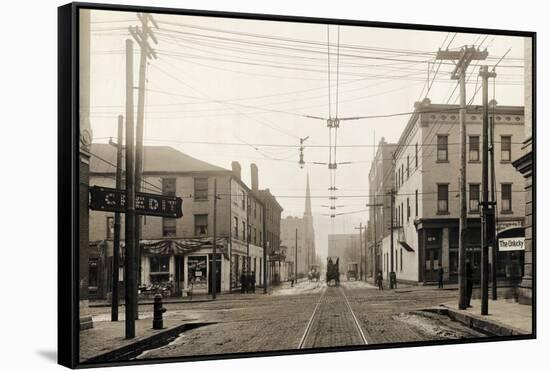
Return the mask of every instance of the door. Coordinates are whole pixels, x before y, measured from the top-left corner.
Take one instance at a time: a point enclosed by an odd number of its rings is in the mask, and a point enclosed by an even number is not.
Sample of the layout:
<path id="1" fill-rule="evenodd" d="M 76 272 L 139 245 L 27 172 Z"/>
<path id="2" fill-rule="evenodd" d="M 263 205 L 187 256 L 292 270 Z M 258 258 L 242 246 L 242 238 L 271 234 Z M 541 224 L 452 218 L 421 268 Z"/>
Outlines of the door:
<path id="1" fill-rule="evenodd" d="M 436 249 L 426 249 L 425 262 L 425 281 L 437 281 L 437 271 L 441 262 L 440 259 L 440 249 L 434 248 Z"/>
<path id="2" fill-rule="evenodd" d="M 216 291 L 217 293 L 221 292 L 221 256 L 220 254 L 216 254 L 216 260 L 215 264 L 216 274 Z M 212 284 L 213 261 L 212 254 L 209 255 L 208 284 L 208 293 L 211 294 L 213 285 Z"/>

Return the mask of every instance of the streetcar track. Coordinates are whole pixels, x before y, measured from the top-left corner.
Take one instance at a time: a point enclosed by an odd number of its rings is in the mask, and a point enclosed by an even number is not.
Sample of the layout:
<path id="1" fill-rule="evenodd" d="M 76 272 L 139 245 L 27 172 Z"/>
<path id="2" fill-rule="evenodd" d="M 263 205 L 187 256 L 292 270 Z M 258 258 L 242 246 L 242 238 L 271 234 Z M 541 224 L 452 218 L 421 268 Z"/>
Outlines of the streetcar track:
<path id="1" fill-rule="evenodd" d="M 319 309 L 323 305 L 321 304 L 327 305 L 327 303 L 323 303 L 324 298 L 328 287 L 324 287 L 321 296 L 320 296 L 308 321 L 306 327 L 298 345 L 298 349 L 304 349 L 307 342 L 311 335 L 312 328 L 316 318 L 320 316 Z M 364 345 L 368 345 L 368 342 L 364 332 L 352 308 L 347 296 L 342 288 L 343 287 L 338 287 L 339 294 L 343 297 L 345 305 L 351 315 L 351 317 L 360 339 Z M 315 340 L 321 334 L 315 333 L 313 344 L 317 343 Z"/>
<path id="2" fill-rule="evenodd" d="M 326 285 L 323 289 L 318 301 L 315 306 L 312 314 L 306 326 L 306 328 L 298 346 L 298 349 L 303 349 L 304 346 L 307 338 L 311 329 L 312 324 L 318 309 L 326 292 Z"/>

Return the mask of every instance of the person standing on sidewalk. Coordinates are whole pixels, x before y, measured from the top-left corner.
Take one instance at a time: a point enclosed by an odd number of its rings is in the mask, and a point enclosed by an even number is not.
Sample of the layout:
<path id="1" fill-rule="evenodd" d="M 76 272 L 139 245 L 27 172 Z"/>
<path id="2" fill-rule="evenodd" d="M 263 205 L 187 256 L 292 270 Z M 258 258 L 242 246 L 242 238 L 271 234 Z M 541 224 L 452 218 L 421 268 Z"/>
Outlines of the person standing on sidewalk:
<path id="1" fill-rule="evenodd" d="M 246 287 L 246 275 L 243 270 L 240 277 L 241 289 L 241 293 L 245 293 Z"/>
<path id="2" fill-rule="evenodd" d="M 252 293 L 255 293 L 255 289 L 256 281 L 255 272 L 252 272 L 250 278 L 250 286 Z"/>
<path id="3" fill-rule="evenodd" d="M 472 307 L 470 303 L 471 303 L 471 300 L 473 288 L 473 278 L 471 262 L 467 259 L 465 272 L 466 278 L 466 287 L 467 303 L 467 307 Z"/>
<path id="4" fill-rule="evenodd" d="M 383 290 L 383 278 L 382 271 L 379 271 L 377 275 L 376 280 L 378 285 L 378 289 L 381 290 Z"/>
<path id="5" fill-rule="evenodd" d="M 441 289 L 443 288 L 443 283 L 444 271 L 442 266 L 440 265 L 439 264 L 438 273 L 438 288 Z"/>

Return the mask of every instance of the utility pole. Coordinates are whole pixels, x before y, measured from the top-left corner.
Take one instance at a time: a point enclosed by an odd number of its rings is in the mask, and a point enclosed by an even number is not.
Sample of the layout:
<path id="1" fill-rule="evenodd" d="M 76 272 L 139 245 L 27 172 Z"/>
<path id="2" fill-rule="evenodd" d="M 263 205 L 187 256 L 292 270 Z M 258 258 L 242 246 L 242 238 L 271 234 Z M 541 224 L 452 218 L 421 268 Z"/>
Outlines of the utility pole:
<path id="1" fill-rule="evenodd" d="M 362 244 L 362 231 L 363 229 L 362 224 L 361 222 L 359 227 L 355 227 L 354 229 L 359 229 L 359 234 L 360 240 L 359 238 L 360 255 L 360 259 L 359 270 L 360 280 L 363 280 L 363 256 L 362 249 L 363 251 Z M 366 279 L 366 275 L 365 273 L 365 277 Z"/>
<path id="2" fill-rule="evenodd" d="M 268 268 L 267 259 L 267 248 L 266 227 L 266 206 L 264 205 L 262 209 L 263 215 L 262 222 L 263 220 L 262 230 L 263 228 L 263 242 L 262 240 L 263 246 L 263 282 L 264 286 L 263 288 L 264 294 L 267 294 L 267 266 Z"/>
<path id="3" fill-rule="evenodd" d="M 217 202 L 218 198 L 217 191 L 217 178 L 214 178 L 214 184 L 213 217 L 213 253 L 212 272 L 211 276 L 212 280 L 211 284 L 212 290 L 212 299 L 214 300 L 216 299 L 217 283 L 217 260 L 216 256 L 217 242 Z"/>
<path id="4" fill-rule="evenodd" d="M 135 337 L 135 315 L 137 310 L 136 283 L 135 233 L 135 208 L 134 159 L 134 117 L 133 112 L 134 108 L 133 101 L 133 41 L 127 38 L 126 43 L 126 153 L 125 157 L 126 163 L 126 203 L 125 226 L 125 336 L 127 340 Z"/>
<path id="5" fill-rule="evenodd" d="M 488 286 L 489 280 L 488 257 L 488 251 L 491 240 L 490 231 L 491 230 L 490 223 L 494 218 L 494 210 L 489 201 L 489 163 L 488 159 L 489 153 L 489 142 L 488 138 L 489 134 L 488 94 L 488 79 L 496 77 L 496 73 L 488 71 L 488 66 L 481 66 L 479 74 L 482 79 L 482 102 L 483 110 L 482 133 L 482 216 L 481 251 L 481 315 L 488 315 Z"/>
<path id="6" fill-rule="evenodd" d="M 120 212 L 114 212 L 114 225 L 113 248 L 112 275 L 112 292 L 111 315 L 111 321 L 118 321 L 119 293 L 118 289 L 120 258 L 120 229 L 121 225 L 120 220 Z M 116 146 L 117 150 L 116 165 L 116 175 L 115 186 L 117 190 L 121 190 L 122 176 L 122 147 L 124 119 L 122 115 L 118 115 L 117 136 L 117 141 Z"/>
<path id="7" fill-rule="evenodd" d="M 467 227 L 467 204 L 466 181 L 466 165 L 467 167 L 466 152 L 466 71 L 472 60 L 485 60 L 488 55 L 487 51 L 479 51 L 474 46 L 470 47 L 466 46 L 457 51 L 441 50 L 437 51 L 436 60 L 449 60 L 456 61 L 455 67 L 451 75 L 451 79 L 455 80 L 459 80 L 460 88 L 460 107 L 459 112 L 461 145 L 460 146 L 461 157 L 460 165 L 460 186 L 459 184 L 461 210 L 460 215 L 459 230 L 460 228 L 459 239 L 459 309 L 463 310 L 467 308 L 466 271 L 466 249 Z"/>
<path id="8" fill-rule="evenodd" d="M 157 58 L 157 55 L 148 42 L 149 36 L 156 45 L 158 42 L 149 25 L 149 20 L 158 30 L 158 26 L 151 14 L 139 13 L 137 15 L 141 23 L 141 29 L 137 26 L 129 28 L 130 33 L 140 47 L 139 87 L 138 92 L 138 98 L 136 130 L 135 181 L 136 192 L 141 192 L 143 168 L 143 144 L 144 122 L 145 94 L 146 68 L 147 58 Z M 141 273 L 141 244 L 140 246 L 141 235 L 142 215 L 136 215 L 136 227 L 135 231 L 136 235 L 136 260 L 138 272 Z M 136 307 L 136 319 L 138 319 L 138 312 Z M 136 284 L 136 298 L 138 288 Z M 141 281 L 141 277 L 138 277 L 138 281 Z"/>
<path id="9" fill-rule="evenodd" d="M 395 273 L 394 270 L 394 228 L 395 230 L 394 223 L 394 204 L 395 190 L 392 188 L 390 191 L 390 208 L 391 212 L 390 217 L 391 217 L 390 238 L 390 289 L 394 289 L 394 283 L 395 285 L 394 278 Z"/>
<path id="10" fill-rule="evenodd" d="M 295 273 L 294 277 L 295 281 L 295 283 L 297 283 L 298 275 L 298 228 L 296 228 L 295 231 L 295 268 L 294 266 Z"/>
<path id="11" fill-rule="evenodd" d="M 492 263 L 491 267 L 492 283 L 492 300 L 497 300 L 497 255 L 496 232 L 496 208 L 495 187 L 496 185 L 494 157 L 494 109 L 497 101 L 491 101 L 492 105 L 493 113 L 490 117 L 490 143 L 489 148 L 491 179 L 491 200 L 494 212 L 492 225 L 490 225 L 492 232 L 490 236 L 492 241 Z"/>
<path id="12" fill-rule="evenodd" d="M 377 271 L 378 273 L 377 250 L 377 233 L 376 229 L 377 225 L 377 207 L 383 207 L 383 203 L 370 203 L 365 205 L 365 206 L 370 208 L 374 208 L 374 214 L 373 219 L 374 225 L 373 232 L 374 242 L 373 253 L 374 257 L 373 264 L 373 277 L 376 277 Z M 393 215 L 392 218 L 393 220 Z M 392 227 L 393 229 L 393 224 Z"/>

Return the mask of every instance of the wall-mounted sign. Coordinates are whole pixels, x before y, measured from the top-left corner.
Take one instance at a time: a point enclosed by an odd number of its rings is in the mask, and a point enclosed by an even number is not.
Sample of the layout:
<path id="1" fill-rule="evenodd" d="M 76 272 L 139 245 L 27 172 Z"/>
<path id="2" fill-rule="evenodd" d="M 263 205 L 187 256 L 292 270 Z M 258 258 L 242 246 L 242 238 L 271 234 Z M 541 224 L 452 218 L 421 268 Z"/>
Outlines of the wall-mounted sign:
<path id="1" fill-rule="evenodd" d="M 498 241 L 499 247 L 499 251 L 521 251 L 525 250 L 525 238 L 523 237 L 514 237 L 512 238 L 500 238 Z"/>
<path id="2" fill-rule="evenodd" d="M 178 218 L 182 217 L 182 200 L 180 197 L 160 195 L 156 194 L 137 192 L 135 199 L 135 208 L 136 214 L 142 215 L 157 216 L 171 218 Z M 90 188 L 90 209 L 109 212 L 117 212 L 124 213 L 126 210 L 126 196 L 125 191 L 112 188 L 94 186 Z"/>

